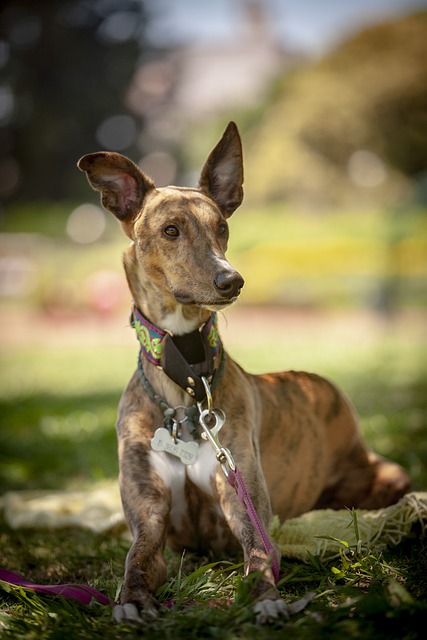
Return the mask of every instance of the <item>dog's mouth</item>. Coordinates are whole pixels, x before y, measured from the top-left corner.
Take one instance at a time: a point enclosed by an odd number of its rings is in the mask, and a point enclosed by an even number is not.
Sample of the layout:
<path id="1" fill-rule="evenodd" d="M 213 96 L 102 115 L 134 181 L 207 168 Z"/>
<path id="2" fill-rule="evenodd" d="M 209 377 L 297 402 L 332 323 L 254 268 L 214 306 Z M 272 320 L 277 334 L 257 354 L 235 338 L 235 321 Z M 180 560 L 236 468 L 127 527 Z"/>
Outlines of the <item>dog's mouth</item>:
<path id="1" fill-rule="evenodd" d="M 219 311 L 233 304 L 238 299 L 239 295 L 236 295 L 228 299 L 204 300 L 197 300 L 190 296 L 180 292 L 176 292 L 174 296 L 177 302 L 183 305 L 188 306 L 196 306 L 200 308 L 206 309 L 210 311 Z"/>
<path id="2" fill-rule="evenodd" d="M 205 304 L 206 303 L 198 305 L 200 306 L 200 307 L 208 310 L 213 312 L 220 311 L 230 306 L 236 302 L 238 298 L 238 296 L 236 296 L 226 302 L 221 303 Z"/>

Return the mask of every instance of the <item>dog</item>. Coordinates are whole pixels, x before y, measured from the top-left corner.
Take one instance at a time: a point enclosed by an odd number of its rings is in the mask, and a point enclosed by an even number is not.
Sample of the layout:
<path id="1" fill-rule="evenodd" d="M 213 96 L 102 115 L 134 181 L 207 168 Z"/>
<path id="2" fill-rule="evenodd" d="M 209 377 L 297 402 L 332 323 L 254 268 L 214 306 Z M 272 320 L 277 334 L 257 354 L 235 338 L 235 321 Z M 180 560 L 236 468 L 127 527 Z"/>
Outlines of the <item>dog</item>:
<path id="1" fill-rule="evenodd" d="M 215 440 L 238 467 L 254 508 L 267 531 L 273 513 L 283 521 L 316 508 L 380 508 L 396 502 L 409 488 L 408 474 L 398 465 L 371 452 L 362 439 L 356 414 L 348 400 L 331 382 L 317 375 L 294 371 L 256 375 L 248 374 L 224 351 L 216 326 L 216 314 L 236 301 L 245 281 L 225 258 L 229 234 L 227 221 L 243 200 L 243 164 L 241 140 L 236 124 L 231 122 L 204 164 L 197 189 L 173 186 L 158 188 L 133 162 L 117 152 L 99 152 L 83 156 L 78 163 L 93 188 L 100 192 L 103 206 L 117 217 L 131 242 L 123 257 L 125 274 L 134 303 L 133 322 L 142 346 L 139 364 L 119 403 L 117 426 L 121 497 L 126 520 L 134 540 L 127 556 L 121 599 L 112 612 L 117 621 L 140 621 L 158 608 L 154 593 L 166 579 L 165 543 L 178 552 L 185 549 L 223 554 L 243 549 L 246 575 L 256 574 L 251 582 L 256 620 L 265 624 L 287 614 L 287 608 L 276 587 L 272 567 L 272 551 L 267 549 L 239 497 L 226 478 L 231 463 L 219 455 L 208 436 L 201 437 L 202 426 L 215 425 Z M 273 543 L 273 555 L 279 559 L 279 551 Z"/>

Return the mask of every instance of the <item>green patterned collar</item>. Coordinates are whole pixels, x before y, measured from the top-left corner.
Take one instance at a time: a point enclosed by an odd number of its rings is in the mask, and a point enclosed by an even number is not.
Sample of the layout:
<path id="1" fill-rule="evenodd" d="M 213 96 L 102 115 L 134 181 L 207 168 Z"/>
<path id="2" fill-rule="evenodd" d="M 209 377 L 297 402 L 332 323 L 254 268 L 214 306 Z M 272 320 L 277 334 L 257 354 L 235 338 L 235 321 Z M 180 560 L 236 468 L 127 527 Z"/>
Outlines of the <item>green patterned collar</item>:
<path id="1" fill-rule="evenodd" d="M 205 389 L 201 380 L 202 376 L 212 380 L 215 374 L 214 366 L 216 357 L 220 352 L 222 346 L 217 326 L 217 314 L 213 313 L 207 322 L 193 332 L 180 336 L 175 336 L 153 325 L 134 305 L 131 315 L 131 326 L 135 329 L 141 348 L 141 353 L 148 361 L 164 370 L 167 375 L 190 395 L 198 400 L 205 395 Z"/>

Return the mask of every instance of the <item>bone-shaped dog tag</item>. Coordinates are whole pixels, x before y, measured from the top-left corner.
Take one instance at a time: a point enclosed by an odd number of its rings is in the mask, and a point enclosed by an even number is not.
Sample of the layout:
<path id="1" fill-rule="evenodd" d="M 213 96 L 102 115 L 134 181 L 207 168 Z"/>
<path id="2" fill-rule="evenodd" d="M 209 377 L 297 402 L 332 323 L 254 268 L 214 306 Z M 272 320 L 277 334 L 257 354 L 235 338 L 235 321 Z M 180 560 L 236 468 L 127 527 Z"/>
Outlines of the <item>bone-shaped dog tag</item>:
<path id="1" fill-rule="evenodd" d="M 174 440 L 174 439 L 166 428 L 162 427 L 156 430 L 151 442 L 151 448 L 155 451 L 164 451 L 179 458 L 183 464 L 188 465 L 192 464 L 196 461 L 198 452 L 198 445 L 195 441 L 185 442 L 179 439 Z"/>

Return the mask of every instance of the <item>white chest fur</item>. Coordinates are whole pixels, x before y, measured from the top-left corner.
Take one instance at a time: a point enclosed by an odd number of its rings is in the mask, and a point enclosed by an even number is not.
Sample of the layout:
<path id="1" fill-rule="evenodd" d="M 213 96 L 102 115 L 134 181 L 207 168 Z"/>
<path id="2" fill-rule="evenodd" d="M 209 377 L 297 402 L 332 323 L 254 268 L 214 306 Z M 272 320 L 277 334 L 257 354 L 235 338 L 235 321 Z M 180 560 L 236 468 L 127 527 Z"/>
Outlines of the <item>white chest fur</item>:
<path id="1" fill-rule="evenodd" d="M 187 507 L 185 495 L 185 484 L 187 478 L 203 493 L 209 496 L 214 496 L 213 477 L 218 464 L 212 447 L 209 442 L 201 441 L 199 445 L 198 455 L 195 463 L 187 466 L 182 463 L 179 459 L 165 452 L 150 451 L 150 460 L 153 468 L 162 480 L 166 488 L 170 490 L 172 502 L 170 517 L 171 523 L 174 528 L 179 531 L 181 529 L 183 518 L 187 512 Z"/>

